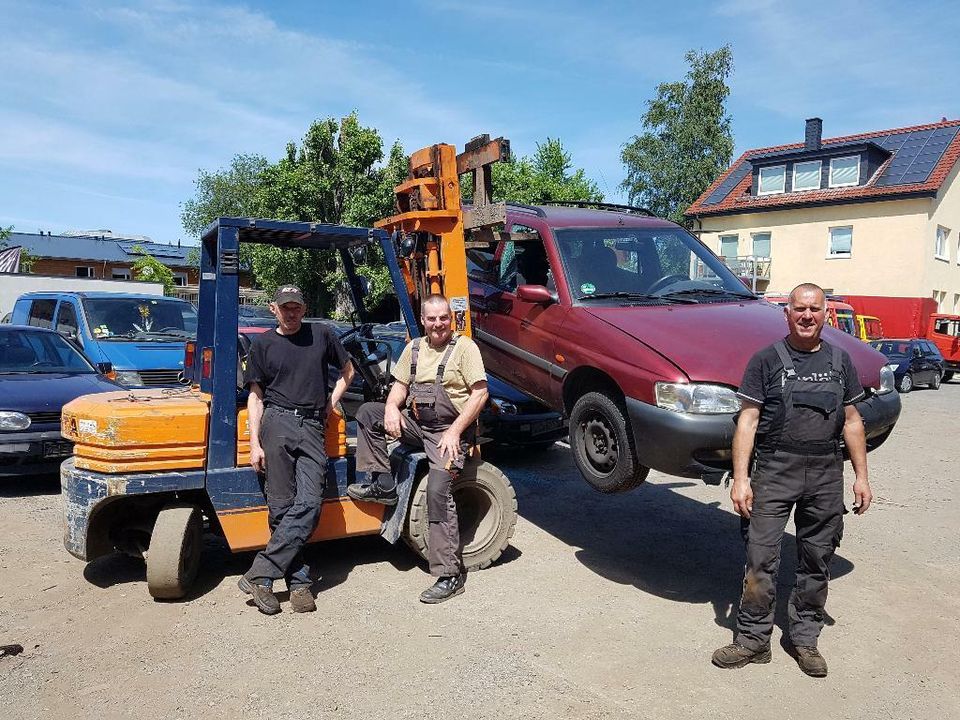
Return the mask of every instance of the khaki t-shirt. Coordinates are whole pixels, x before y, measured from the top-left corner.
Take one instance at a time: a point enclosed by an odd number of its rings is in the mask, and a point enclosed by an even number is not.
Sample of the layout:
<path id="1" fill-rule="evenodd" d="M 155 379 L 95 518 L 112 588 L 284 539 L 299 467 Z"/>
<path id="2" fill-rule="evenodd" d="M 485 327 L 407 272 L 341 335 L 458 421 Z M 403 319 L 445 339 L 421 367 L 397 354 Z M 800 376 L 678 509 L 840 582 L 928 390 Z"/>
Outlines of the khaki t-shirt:
<path id="1" fill-rule="evenodd" d="M 462 411 L 470 394 L 469 388 L 476 383 L 487 379 L 479 348 L 469 337 L 458 336 L 455 348 L 446 366 L 442 384 L 457 412 Z M 427 338 L 419 338 L 408 343 L 392 370 L 392 374 L 395 379 L 407 385 L 411 384 L 410 371 L 412 348 L 413 343 L 421 343 L 418 355 L 416 382 L 431 382 L 435 380 L 440 362 L 447 348 L 446 345 L 437 350 L 432 347 Z"/>

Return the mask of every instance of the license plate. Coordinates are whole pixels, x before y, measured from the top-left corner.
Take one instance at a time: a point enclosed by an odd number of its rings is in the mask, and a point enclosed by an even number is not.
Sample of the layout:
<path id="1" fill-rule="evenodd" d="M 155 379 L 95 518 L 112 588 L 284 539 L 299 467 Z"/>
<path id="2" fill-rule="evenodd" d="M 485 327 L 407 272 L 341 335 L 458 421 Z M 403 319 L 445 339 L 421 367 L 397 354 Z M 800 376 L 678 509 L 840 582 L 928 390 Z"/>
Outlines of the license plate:
<path id="1" fill-rule="evenodd" d="M 552 431 L 560 428 L 563 423 L 559 420 L 548 420 L 532 423 L 530 426 L 530 433 L 536 435 Z"/>
<path id="2" fill-rule="evenodd" d="M 73 444 L 65 440 L 59 440 L 55 441 L 45 441 L 43 444 L 43 457 L 47 458 L 64 457 L 71 455 L 73 452 Z"/>

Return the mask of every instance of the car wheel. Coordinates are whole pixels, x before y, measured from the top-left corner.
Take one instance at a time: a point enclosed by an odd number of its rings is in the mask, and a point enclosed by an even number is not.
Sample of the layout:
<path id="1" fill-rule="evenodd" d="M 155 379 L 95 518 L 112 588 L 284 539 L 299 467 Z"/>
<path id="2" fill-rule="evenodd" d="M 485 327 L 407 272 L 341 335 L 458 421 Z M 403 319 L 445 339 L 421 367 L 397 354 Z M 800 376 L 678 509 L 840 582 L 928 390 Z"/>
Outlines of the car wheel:
<path id="1" fill-rule="evenodd" d="M 650 469 L 637 463 L 631 429 L 622 405 L 603 392 L 590 392 L 578 399 L 573 408 L 570 421 L 570 441 L 576 465 L 587 483 L 602 493 L 619 493 L 634 489 L 644 482 Z"/>
<path id="2" fill-rule="evenodd" d="M 457 507 L 458 523 L 464 570 L 471 571 L 486 568 L 501 556 L 514 532 L 517 519 L 517 502 L 515 492 L 508 478 L 492 464 L 480 461 L 467 463 L 459 476 L 453 481 L 451 490 Z M 428 558 L 429 526 L 427 504 L 427 474 L 423 473 L 414 490 L 403 536 L 408 545 L 424 559 Z"/>
<path id="3" fill-rule="evenodd" d="M 900 393 L 909 393 L 913 388 L 913 379 L 911 373 L 907 373 L 902 376 L 897 386 Z"/>
<path id="4" fill-rule="evenodd" d="M 930 387 L 935 390 L 939 390 L 941 383 L 941 374 L 938 370 L 937 372 L 935 372 L 933 381 L 930 383 Z"/>
<path id="5" fill-rule="evenodd" d="M 202 521 L 200 509 L 192 504 L 172 503 L 162 509 L 155 523 L 146 557 L 148 590 L 151 596 L 157 599 L 179 599 L 187 593 L 195 578 L 199 569 L 202 546 Z"/>
<path id="6" fill-rule="evenodd" d="M 943 373 L 942 380 L 944 382 L 948 382 L 952 380 L 955 373 L 951 371 L 947 371 Z"/>

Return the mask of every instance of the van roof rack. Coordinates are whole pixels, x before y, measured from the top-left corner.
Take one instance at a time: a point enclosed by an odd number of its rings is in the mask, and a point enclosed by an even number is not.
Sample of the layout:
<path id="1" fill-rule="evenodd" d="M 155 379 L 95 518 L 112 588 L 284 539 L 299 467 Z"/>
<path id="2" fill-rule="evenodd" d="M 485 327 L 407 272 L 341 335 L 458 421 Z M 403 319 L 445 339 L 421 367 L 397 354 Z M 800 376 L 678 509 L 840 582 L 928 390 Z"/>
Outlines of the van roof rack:
<path id="1" fill-rule="evenodd" d="M 656 217 L 654 213 L 646 208 L 621 204 L 592 201 L 572 200 L 568 201 L 544 201 L 542 205 L 572 206 L 580 208 L 588 208 L 602 210 L 639 214 L 651 217 Z"/>
<path id="2" fill-rule="evenodd" d="M 546 213 L 541 208 L 531 205 L 511 201 L 507 201 L 506 205 L 511 208 L 528 212 L 536 215 L 545 219 Z"/>

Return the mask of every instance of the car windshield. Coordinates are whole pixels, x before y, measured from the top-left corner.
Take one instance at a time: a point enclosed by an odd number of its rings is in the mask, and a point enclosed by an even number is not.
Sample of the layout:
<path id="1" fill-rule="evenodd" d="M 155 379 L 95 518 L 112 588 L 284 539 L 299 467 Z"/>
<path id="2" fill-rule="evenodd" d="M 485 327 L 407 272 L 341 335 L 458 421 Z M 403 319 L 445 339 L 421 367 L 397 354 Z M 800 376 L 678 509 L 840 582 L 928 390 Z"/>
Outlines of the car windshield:
<path id="1" fill-rule="evenodd" d="M 856 335 L 857 331 L 853 313 L 850 311 L 837 310 L 836 314 L 837 324 L 837 328 L 842 331 L 851 335 Z"/>
<path id="2" fill-rule="evenodd" d="M 575 300 L 584 301 L 605 298 L 640 302 L 670 300 L 698 302 L 718 302 L 755 297 L 735 275 L 714 255 L 686 231 L 675 227 L 649 228 L 568 228 L 554 230 L 571 294 Z"/>
<path id="3" fill-rule="evenodd" d="M 83 300 L 83 307 L 91 333 L 98 339 L 116 341 L 145 339 L 174 342 L 196 337 L 197 315 L 193 306 L 188 302 L 160 297 L 120 297 L 116 298 L 88 298 Z"/>
<path id="4" fill-rule="evenodd" d="M 58 334 L 51 332 L 43 332 L 23 329 L 11 332 L 0 333 L 0 373 L 9 374 L 13 373 L 45 374 L 56 373 L 91 374 L 97 372 L 79 352 Z"/>
<path id="5" fill-rule="evenodd" d="M 910 343 L 906 342 L 885 341 L 871 343 L 872 347 L 878 350 L 889 358 L 903 359 L 909 357 L 911 353 Z"/>

